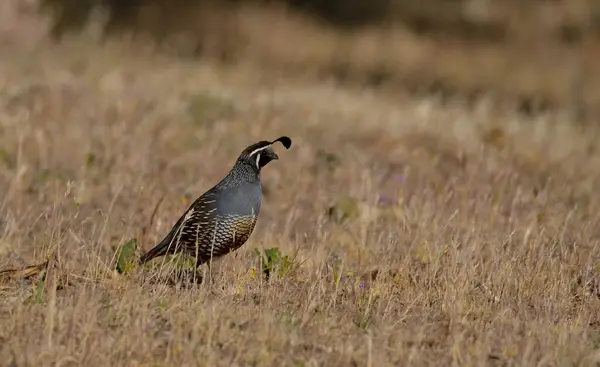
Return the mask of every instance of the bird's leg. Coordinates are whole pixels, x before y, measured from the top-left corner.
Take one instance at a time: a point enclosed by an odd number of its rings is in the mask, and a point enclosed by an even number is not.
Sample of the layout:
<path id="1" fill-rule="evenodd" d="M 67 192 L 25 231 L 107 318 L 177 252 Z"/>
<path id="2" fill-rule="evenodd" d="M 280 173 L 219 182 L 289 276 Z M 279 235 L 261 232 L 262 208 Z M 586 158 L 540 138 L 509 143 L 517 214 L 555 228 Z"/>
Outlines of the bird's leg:
<path id="1" fill-rule="evenodd" d="M 200 268 L 201 266 L 204 262 L 198 257 L 196 257 L 196 262 L 194 270 L 194 274 L 195 282 L 199 283 L 203 283 L 205 278 L 205 274 L 204 273 Z"/>
<path id="2" fill-rule="evenodd" d="M 212 261 L 210 260 L 206 262 L 207 266 L 207 275 L 210 282 L 212 283 L 212 272 L 211 265 Z"/>
<path id="3" fill-rule="evenodd" d="M 207 260 L 208 261 L 203 261 L 199 258 L 196 263 L 196 273 L 198 273 L 198 271 L 201 266 L 201 265 L 206 264 L 206 269 L 203 270 L 201 275 L 202 283 L 205 283 L 205 279 L 209 278 L 211 283 L 213 282 L 211 264 L 212 263 L 211 259 Z"/>
<path id="4" fill-rule="evenodd" d="M 213 295 L 217 295 L 214 285 L 215 283 L 214 279 L 212 276 L 212 259 L 210 259 L 206 262 L 208 275 L 208 281 L 206 282 L 206 286 L 210 289 L 208 289 Z M 203 282 L 204 284 L 204 280 L 203 278 Z"/>

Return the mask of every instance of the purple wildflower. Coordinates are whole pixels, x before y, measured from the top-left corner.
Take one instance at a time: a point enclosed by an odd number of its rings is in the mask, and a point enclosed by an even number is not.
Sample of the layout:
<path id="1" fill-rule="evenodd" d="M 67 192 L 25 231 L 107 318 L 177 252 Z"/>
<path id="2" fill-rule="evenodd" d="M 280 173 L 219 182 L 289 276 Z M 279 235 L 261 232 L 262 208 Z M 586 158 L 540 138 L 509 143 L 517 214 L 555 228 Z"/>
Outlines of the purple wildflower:
<path id="1" fill-rule="evenodd" d="M 378 197 L 378 203 L 394 204 L 394 200 L 386 195 L 384 194 L 379 194 Z"/>

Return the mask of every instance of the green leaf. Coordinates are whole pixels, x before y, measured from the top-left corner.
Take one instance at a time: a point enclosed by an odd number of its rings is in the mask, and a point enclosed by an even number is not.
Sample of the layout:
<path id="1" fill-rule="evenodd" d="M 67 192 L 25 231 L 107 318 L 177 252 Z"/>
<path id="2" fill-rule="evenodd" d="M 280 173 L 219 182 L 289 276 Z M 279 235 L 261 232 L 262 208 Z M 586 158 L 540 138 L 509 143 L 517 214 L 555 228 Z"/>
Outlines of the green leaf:
<path id="1" fill-rule="evenodd" d="M 280 266 L 279 270 L 280 276 L 284 276 L 292 267 L 292 261 L 290 260 L 288 254 L 281 259 Z"/>
<path id="2" fill-rule="evenodd" d="M 0 148 L 0 162 L 7 167 L 11 169 L 15 167 L 15 165 L 14 161 L 10 155 L 5 148 L 1 147 Z"/>
<path id="3" fill-rule="evenodd" d="M 265 250 L 265 253 L 270 264 L 271 263 L 275 263 L 279 261 L 281 257 L 281 254 L 279 248 L 270 248 Z"/>
<path id="4" fill-rule="evenodd" d="M 290 259 L 287 255 L 283 256 L 278 246 L 273 248 L 265 249 L 264 253 L 266 257 L 262 255 L 258 249 L 254 250 L 255 254 L 259 257 L 261 264 L 261 270 L 263 274 L 265 274 L 267 280 L 269 279 L 271 271 L 277 268 L 279 275 L 283 276 L 291 270 L 295 266 L 294 261 Z"/>
<path id="5" fill-rule="evenodd" d="M 86 160 L 85 164 L 86 168 L 90 168 L 95 164 L 96 160 L 96 156 L 92 153 L 87 153 L 86 156 Z"/>
<path id="6" fill-rule="evenodd" d="M 331 219 L 337 222 L 340 222 L 357 217 L 359 209 L 358 204 L 354 199 L 348 196 L 343 197 L 332 206 L 328 209 L 327 214 Z"/>
<path id="7" fill-rule="evenodd" d="M 166 256 L 167 260 L 167 262 L 172 263 L 177 267 L 180 268 L 184 268 L 195 269 L 195 258 L 192 256 L 187 255 L 184 253 L 180 252 L 175 254 L 170 254 Z"/>
<path id="8" fill-rule="evenodd" d="M 122 274 L 126 274 L 134 268 L 136 264 L 136 253 L 138 244 L 137 239 L 133 239 L 128 241 L 117 249 L 117 259 L 116 270 Z"/>

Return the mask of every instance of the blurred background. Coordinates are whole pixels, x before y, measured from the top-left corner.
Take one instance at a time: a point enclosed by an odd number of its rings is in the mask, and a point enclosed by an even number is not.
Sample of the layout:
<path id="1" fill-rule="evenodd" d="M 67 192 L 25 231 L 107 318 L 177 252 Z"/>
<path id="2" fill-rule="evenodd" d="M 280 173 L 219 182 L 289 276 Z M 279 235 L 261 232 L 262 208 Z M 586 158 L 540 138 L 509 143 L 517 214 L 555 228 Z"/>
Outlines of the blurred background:
<path id="1" fill-rule="evenodd" d="M 29 36 L 20 31 L 24 22 L 38 22 L 39 26 L 27 28 L 31 34 L 37 29 L 40 38 L 49 35 L 57 42 L 86 32 L 94 35 L 99 42 L 126 37 L 144 42 L 162 52 L 188 59 L 205 58 L 227 65 L 251 63 L 277 74 L 319 78 L 366 88 L 385 88 L 395 92 L 436 97 L 441 103 L 456 101 L 470 104 L 488 100 L 497 109 L 513 108 L 526 115 L 559 113 L 578 124 L 596 123 L 600 114 L 600 48 L 600 1 L 594 0 L 209 0 L 3 0 L 0 23 L 3 42 L 24 42 Z"/>

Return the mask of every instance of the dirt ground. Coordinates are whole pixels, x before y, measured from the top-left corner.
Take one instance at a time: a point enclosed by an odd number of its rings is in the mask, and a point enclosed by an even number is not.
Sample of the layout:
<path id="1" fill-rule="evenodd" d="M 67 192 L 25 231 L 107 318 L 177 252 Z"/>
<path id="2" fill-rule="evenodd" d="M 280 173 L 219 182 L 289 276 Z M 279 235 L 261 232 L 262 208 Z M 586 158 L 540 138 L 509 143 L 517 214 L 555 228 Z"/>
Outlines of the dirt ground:
<path id="1" fill-rule="evenodd" d="M 600 232 L 599 213 L 600 157 L 598 128 L 578 126 L 561 115 L 524 116 L 515 110 L 497 108 L 483 100 L 469 107 L 460 102 L 444 103 L 433 97 L 415 98 L 383 88 L 363 88 L 268 70 L 251 60 L 233 65 L 160 53 L 136 39 L 111 40 L 101 44 L 81 35 L 56 43 L 43 39 L 2 43 L 0 55 L 0 238 L 0 269 L 17 269 L 0 278 L 0 364 L 8 366 L 58 365 L 129 366 L 447 366 L 451 365 L 528 366 L 594 366 L 600 363 Z M 265 195 L 257 228 L 246 245 L 212 265 L 214 282 L 190 286 L 158 279 L 160 260 L 122 275 L 114 271 L 116 247 L 135 237 L 146 251 L 159 242 L 190 202 L 225 175 L 242 149 L 256 141 L 288 135 L 294 140 L 291 150 L 275 147 L 280 157 L 262 172 Z M 273 272 L 268 281 L 263 277 L 255 250 L 278 248 L 293 266 Z M 42 265 L 26 276 L 24 266 Z"/>

